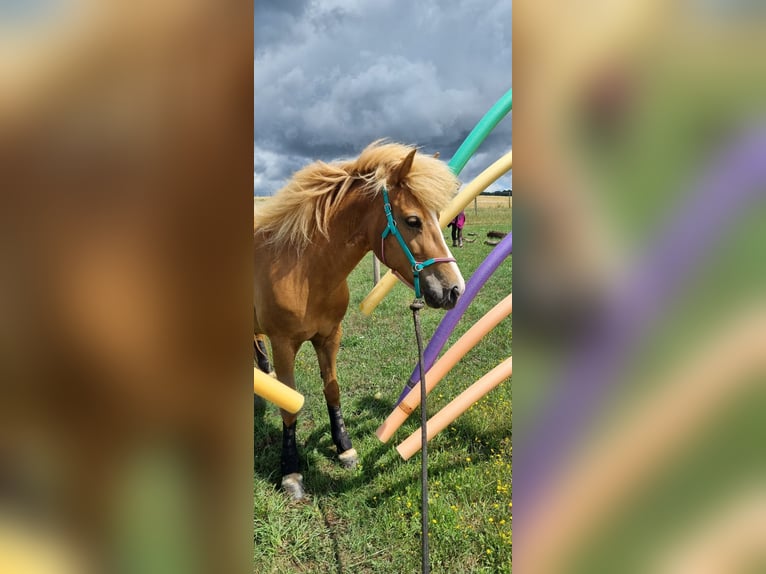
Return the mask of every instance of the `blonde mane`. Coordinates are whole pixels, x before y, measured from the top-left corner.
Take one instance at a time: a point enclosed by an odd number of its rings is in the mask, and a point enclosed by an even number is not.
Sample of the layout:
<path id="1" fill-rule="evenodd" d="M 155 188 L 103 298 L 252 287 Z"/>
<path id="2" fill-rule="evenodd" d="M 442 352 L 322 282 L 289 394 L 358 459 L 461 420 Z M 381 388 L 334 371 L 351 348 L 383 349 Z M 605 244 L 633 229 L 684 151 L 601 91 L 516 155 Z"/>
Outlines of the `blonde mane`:
<path id="1" fill-rule="evenodd" d="M 256 206 L 254 217 L 254 232 L 262 236 L 266 243 L 282 247 L 292 246 L 300 252 L 311 243 L 316 233 L 328 238 L 330 223 L 348 193 L 368 194 L 371 198 L 381 191 L 406 156 L 415 148 L 411 146 L 379 140 L 369 145 L 356 159 L 329 163 L 317 161 L 296 172 L 288 183 L 271 198 Z M 458 190 L 459 182 L 447 165 L 432 156 L 417 153 L 409 173 L 405 179 L 406 187 L 425 208 L 438 212 L 444 208 Z"/>

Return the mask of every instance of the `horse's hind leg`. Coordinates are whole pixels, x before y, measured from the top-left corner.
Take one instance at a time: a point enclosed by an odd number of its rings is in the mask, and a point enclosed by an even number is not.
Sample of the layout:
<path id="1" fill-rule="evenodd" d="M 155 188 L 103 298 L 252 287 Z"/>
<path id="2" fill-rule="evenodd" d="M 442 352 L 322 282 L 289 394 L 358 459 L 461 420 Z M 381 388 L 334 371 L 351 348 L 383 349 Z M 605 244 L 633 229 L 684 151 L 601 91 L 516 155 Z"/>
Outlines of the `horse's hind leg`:
<path id="1" fill-rule="evenodd" d="M 358 461 L 358 455 L 352 444 L 343 420 L 340 405 L 340 392 L 337 379 L 336 364 L 336 358 L 340 343 L 341 333 L 341 328 L 339 324 L 329 336 L 316 336 L 312 340 L 318 359 L 322 378 L 324 383 L 324 393 L 327 404 L 330 421 L 332 439 L 337 449 L 341 463 L 347 468 L 354 468 Z"/>
<path id="2" fill-rule="evenodd" d="M 272 369 L 270 364 L 266 347 L 264 335 L 258 334 L 254 334 L 254 347 L 255 359 L 260 370 L 268 374 L 272 374 Z"/>
<path id="3" fill-rule="evenodd" d="M 281 461 L 282 489 L 295 500 L 299 500 L 305 497 L 305 491 L 303 485 L 302 476 L 299 472 L 300 468 L 295 432 L 297 416 L 282 409 L 281 414 L 283 422 L 283 439 L 281 455 Z M 291 388 L 295 389 L 294 366 L 295 359 L 299 346 L 287 339 L 271 337 L 271 341 L 277 379 Z"/>

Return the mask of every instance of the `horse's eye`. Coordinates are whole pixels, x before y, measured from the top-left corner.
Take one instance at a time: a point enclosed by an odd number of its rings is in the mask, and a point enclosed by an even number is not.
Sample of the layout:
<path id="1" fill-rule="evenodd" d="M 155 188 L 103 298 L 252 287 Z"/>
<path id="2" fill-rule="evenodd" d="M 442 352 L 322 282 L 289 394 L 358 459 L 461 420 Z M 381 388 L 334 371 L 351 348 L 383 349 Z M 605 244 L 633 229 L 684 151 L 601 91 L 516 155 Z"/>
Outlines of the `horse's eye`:
<path id="1" fill-rule="evenodd" d="M 415 216 L 411 216 L 406 219 L 406 222 L 408 226 L 415 229 L 419 229 L 422 228 L 422 224 L 421 220 L 417 217 Z"/>

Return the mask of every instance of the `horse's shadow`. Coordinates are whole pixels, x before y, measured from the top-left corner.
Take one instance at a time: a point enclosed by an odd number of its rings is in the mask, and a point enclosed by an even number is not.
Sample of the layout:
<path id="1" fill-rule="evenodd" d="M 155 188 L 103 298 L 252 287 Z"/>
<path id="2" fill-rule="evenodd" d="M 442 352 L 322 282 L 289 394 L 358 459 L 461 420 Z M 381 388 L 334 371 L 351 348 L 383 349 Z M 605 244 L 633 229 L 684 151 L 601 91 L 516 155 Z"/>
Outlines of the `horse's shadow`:
<path id="1" fill-rule="evenodd" d="M 267 407 L 266 401 L 254 394 L 253 456 L 253 465 L 254 475 L 268 482 L 274 482 L 275 486 L 278 485 L 277 479 L 279 474 L 279 469 L 282 435 L 281 429 L 267 421 L 266 413 Z"/>
<path id="2" fill-rule="evenodd" d="M 298 429 L 300 455 L 305 485 L 310 494 L 321 496 L 347 492 L 362 486 L 370 479 L 370 472 L 391 449 L 391 444 L 380 444 L 371 449 L 367 443 L 360 451 L 360 469 L 341 469 L 336 450 L 331 438 L 329 418 L 320 417 L 312 421 L 313 429 L 302 440 Z M 267 404 L 261 398 L 256 396 L 254 402 L 254 474 L 279 489 L 280 481 L 279 470 L 282 436 L 281 428 L 269 422 L 266 415 Z M 361 437 L 372 435 L 391 410 L 389 406 L 370 395 L 356 400 L 348 410 L 345 419 L 355 443 L 359 445 Z M 332 463 L 328 470 L 328 461 Z"/>
<path id="3" fill-rule="evenodd" d="M 341 573 L 345 571 L 335 526 L 336 517 L 333 507 L 333 497 L 345 493 L 361 494 L 366 506 L 376 508 L 396 496 L 404 497 L 414 481 L 419 480 L 420 464 L 413 464 L 402 461 L 392 444 L 361 438 L 371 436 L 392 408 L 369 394 L 353 402 L 347 416 L 348 426 L 356 443 L 365 445 L 360 449 L 360 467 L 354 470 L 341 470 L 336 451 L 331 439 L 329 420 L 322 417 L 314 422 L 314 428 L 307 436 L 299 451 L 302 460 L 304 481 L 308 494 L 308 499 L 298 504 L 315 504 L 329 532 L 335 557 L 334 572 Z M 281 429 L 265 420 L 266 404 L 257 398 L 254 407 L 256 426 L 254 433 L 254 471 L 264 480 L 273 484 L 275 491 L 280 487 L 279 461 L 281 450 Z M 482 450 L 474 450 L 475 441 L 471 441 L 471 455 L 475 462 L 489 458 L 492 447 L 499 449 L 498 437 L 486 435 L 469 423 L 458 420 L 451 425 L 458 436 L 469 436 L 488 446 Z M 394 482 L 386 485 L 385 492 L 370 487 L 378 473 L 389 473 L 402 464 L 410 464 L 411 472 Z M 435 481 L 447 476 L 451 471 L 464 463 L 457 460 L 452 460 L 429 465 L 429 476 Z M 405 429 L 418 423 L 410 421 Z"/>
<path id="4" fill-rule="evenodd" d="M 299 451 L 304 479 L 309 496 L 322 499 L 332 496 L 357 491 L 362 491 L 368 505 L 376 506 L 384 500 L 376 490 L 368 488 L 377 474 L 390 472 L 397 466 L 408 463 L 401 460 L 392 443 L 381 443 L 361 438 L 372 436 L 379 425 L 390 414 L 391 406 L 370 395 L 365 395 L 351 403 L 346 420 L 354 440 L 360 455 L 360 466 L 353 470 L 342 469 L 330 433 L 329 419 L 321 417 L 313 422 L 313 428 L 300 443 Z M 280 428 L 265 422 L 265 405 L 262 400 L 256 407 L 256 425 L 254 445 L 254 469 L 257 477 L 273 484 L 276 491 L 281 486 L 279 468 L 282 436 Z M 487 434 L 463 419 L 459 419 L 452 424 L 452 432 L 459 436 L 472 437 L 470 444 L 472 458 L 477 462 L 488 457 L 491 449 L 499 450 L 499 437 L 492 433 Z M 386 496 L 403 494 L 420 473 L 420 465 L 416 464 L 411 475 L 387 485 Z M 429 473 L 434 479 L 464 463 L 456 460 L 429 465 Z M 402 430 L 414 431 L 420 423 L 410 420 Z M 487 446 L 483 448 L 473 447 L 482 444 Z"/>

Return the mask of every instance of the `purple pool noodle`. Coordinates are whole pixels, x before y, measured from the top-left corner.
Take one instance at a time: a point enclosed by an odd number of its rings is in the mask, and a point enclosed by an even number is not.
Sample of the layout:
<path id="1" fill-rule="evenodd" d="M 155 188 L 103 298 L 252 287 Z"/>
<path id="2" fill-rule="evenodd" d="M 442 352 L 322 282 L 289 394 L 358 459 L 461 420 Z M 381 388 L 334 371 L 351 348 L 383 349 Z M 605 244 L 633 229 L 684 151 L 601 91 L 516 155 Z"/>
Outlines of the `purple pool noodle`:
<path id="1" fill-rule="evenodd" d="M 543 409 L 522 449 L 515 452 L 518 468 L 515 473 L 515 492 L 522 492 L 525 504 L 518 506 L 522 514 L 533 513 L 557 467 L 576 440 L 582 436 L 588 422 L 595 416 L 609 392 L 613 390 L 612 381 L 630 355 L 631 350 L 650 326 L 660 317 L 684 283 L 689 280 L 726 228 L 730 227 L 755 199 L 762 196 L 766 185 L 766 130 L 760 128 L 741 137 L 719 157 L 704 176 L 675 221 L 659 237 L 659 241 L 648 250 L 629 281 L 615 294 L 601 324 L 591 332 L 563 371 L 563 378 Z"/>
<path id="2" fill-rule="evenodd" d="M 512 252 L 512 233 L 508 233 L 493 249 L 475 271 L 467 283 L 465 291 L 454 308 L 446 313 L 424 351 L 424 361 L 426 373 L 431 368 L 455 327 L 467 308 L 481 288 L 498 267 Z M 404 388 L 396 403 L 398 405 L 420 379 L 419 366 L 416 365 L 408 383 Z"/>

